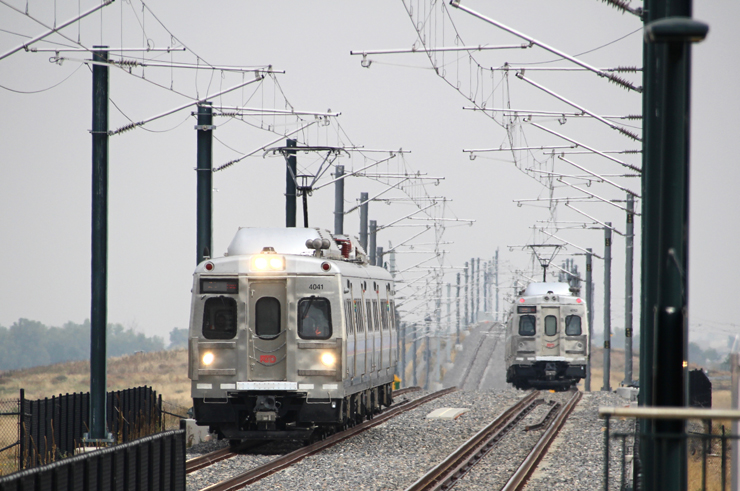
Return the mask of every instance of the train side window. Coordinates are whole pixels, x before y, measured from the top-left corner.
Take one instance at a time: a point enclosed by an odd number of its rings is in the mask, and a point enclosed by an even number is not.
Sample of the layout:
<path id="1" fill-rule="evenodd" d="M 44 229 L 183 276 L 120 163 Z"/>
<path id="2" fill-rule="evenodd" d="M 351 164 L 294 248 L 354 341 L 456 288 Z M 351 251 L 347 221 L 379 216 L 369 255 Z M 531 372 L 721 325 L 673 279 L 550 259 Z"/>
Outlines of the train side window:
<path id="1" fill-rule="evenodd" d="M 569 336 L 577 336 L 582 334 L 581 317 L 577 315 L 570 315 L 566 317 L 565 323 L 566 325 L 565 330 L 565 334 Z"/>
<path id="2" fill-rule="evenodd" d="M 345 315 L 346 329 L 348 334 L 354 334 L 353 319 L 351 299 L 346 299 L 345 302 Z"/>
<path id="3" fill-rule="evenodd" d="M 552 315 L 545 316 L 545 335 L 549 336 L 553 336 L 557 334 L 558 328 L 557 317 Z"/>
<path id="4" fill-rule="evenodd" d="M 395 305 L 394 300 L 390 300 L 390 304 L 389 308 L 390 308 L 388 315 L 389 315 L 389 325 L 391 329 L 395 330 L 396 327 L 395 322 L 396 321 L 395 314 Z"/>
<path id="5" fill-rule="evenodd" d="M 535 325 L 535 315 L 521 315 L 519 321 L 519 336 L 534 336 L 536 332 Z"/>
<path id="6" fill-rule="evenodd" d="M 380 308 L 382 312 L 381 318 L 382 322 L 382 330 L 387 331 L 389 326 L 388 321 L 388 303 L 387 301 L 383 301 L 381 302 L 381 306 Z"/>
<path id="7" fill-rule="evenodd" d="M 379 317 L 378 301 L 373 299 L 372 303 L 373 307 L 373 313 L 375 321 L 375 329 L 377 330 L 381 330 L 382 326 L 382 321 L 380 315 Z"/>
<path id="8" fill-rule="evenodd" d="M 235 337 L 237 330 L 237 304 L 234 298 L 221 296 L 208 298 L 205 303 L 204 308 L 202 334 L 207 339 L 231 339 Z"/>
<path id="9" fill-rule="evenodd" d="M 319 297 L 310 297 L 301 299 L 298 304 L 298 333 L 301 338 L 306 339 L 327 339 L 331 337 L 332 331 L 330 302 L 328 299 Z"/>
<path id="10" fill-rule="evenodd" d="M 262 297 L 255 303 L 255 332 L 257 336 L 264 337 L 274 337 L 280 334 L 281 326 L 281 313 L 280 302 L 277 298 L 271 297 Z"/>
<path id="11" fill-rule="evenodd" d="M 366 309 L 367 325 L 367 329 L 368 331 L 372 331 L 376 330 L 373 321 L 373 317 L 371 307 L 371 302 L 370 300 L 366 300 Z"/>
<path id="12" fill-rule="evenodd" d="M 358 300 L 354 300 L 354 310 L 355 320 L 356 332 L 364 332 L 364 327 L 361 302 Z"/>

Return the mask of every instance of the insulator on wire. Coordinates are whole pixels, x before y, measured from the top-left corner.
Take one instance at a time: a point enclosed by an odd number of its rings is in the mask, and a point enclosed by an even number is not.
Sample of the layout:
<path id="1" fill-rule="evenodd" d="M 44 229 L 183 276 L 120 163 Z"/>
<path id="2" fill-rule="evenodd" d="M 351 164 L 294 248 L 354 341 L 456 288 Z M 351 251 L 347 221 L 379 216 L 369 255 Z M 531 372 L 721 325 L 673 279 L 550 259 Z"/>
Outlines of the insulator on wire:
<path id="1" fill-rule="evenodd" d="M 139 62 L 135 60 L 126 59 L 123 59 L 119 60 L 113 61 L 114 64 L 121 67 L 126 67 L 130 68 L 135 67 L 139 65 Z"/>
<path id="2" fill-rule="evenodd" d="M 641 138 L 636 134 L 624 128 L 620 127 L 616 127 L 617 131 L 618 131 L 628 137 L 633 139 L 637 141 L 641 141 Z"/>
<path id="3" fill-rule="evenodd" d="M 626 72 L 635 73 L 639 71 L 638 67 L 634 66 L 620 66 L 615 68 L 611 71 L 620 72 Z"/>
<path id="4" fill-rule="evenodd" d="M 114 131 L 109 131 L 107 136 L 111 136 L 135 129 L 135 128 L 144 123 L 131 123 L 129 124 L 124 126 Z"/>
<path id="5" fill-rule="evenodd" d="M 641 93 L 642 91 L 642 87 L 638 87 L 633 84 L 627 80 L 614 74 L 604 74 L 603 76 L 607 78 L 611 81 L 625 88 L 636 91 L 636 92 Z"/>

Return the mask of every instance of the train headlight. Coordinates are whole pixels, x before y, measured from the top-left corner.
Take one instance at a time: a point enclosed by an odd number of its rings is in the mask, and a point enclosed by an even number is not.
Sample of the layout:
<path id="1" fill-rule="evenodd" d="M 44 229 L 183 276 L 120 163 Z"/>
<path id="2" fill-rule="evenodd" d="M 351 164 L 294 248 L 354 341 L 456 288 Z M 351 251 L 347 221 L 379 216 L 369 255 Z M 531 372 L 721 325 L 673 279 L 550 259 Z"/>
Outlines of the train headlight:
<path id="1" fill-rule="evenodd" d="M 321 361 L 325 366 L 329 367 L 333 367 L 336 363 L 336 359 L 335 355 L 329 352 L 326 352 L 321 355 Z"/>
<path id="2" fill-rule="evenodd" d="M 282 257 L 271 257 L 269 260 L 269 265 L 272 270 L 284 270 L 285 267 L 284 262 L 284 258 Z"/>
<path id="3" fill-rule="evenodd" d="M 202 359 L 203 365 L 208 366 L 212 364 L 215 358 L 215 357 L 212 352 L 207 352 L 203 355 Z"/>
<path id="4" fill-rule="evenodd" d="M 259 255 L 254 257 L 252 261 L 252 269 L 258 271 L 285 271 L 285 258 L 282 256 L 271 255 Z"/>

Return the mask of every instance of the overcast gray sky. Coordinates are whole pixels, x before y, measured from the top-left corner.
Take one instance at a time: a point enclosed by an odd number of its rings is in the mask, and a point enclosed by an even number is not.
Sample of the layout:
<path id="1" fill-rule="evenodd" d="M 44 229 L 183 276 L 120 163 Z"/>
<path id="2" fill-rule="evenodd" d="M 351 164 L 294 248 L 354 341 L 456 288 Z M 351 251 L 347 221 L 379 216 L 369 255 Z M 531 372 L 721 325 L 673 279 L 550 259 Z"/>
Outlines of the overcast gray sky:
<path id="1" fill-rule="evenodd" d="M 140 0 L 118 1 L 63 32 L 86 46 L 125 47 L 187 45 L 187 53 L 147 55 L 161 62 L 272 67 L 285 73 L 239 90 L 216 100 L 217 104 L 286 109 L 286 100 L 297 110 L 342 112 L 334 124 L 314 126 L 296 135 L 301 142 L 316 145 L 361 145 L 369 149 L 412 151 L 381 166 L 383 172 L 416 171 L 446 178 L 437 186 L 407 188 L 411 194 L 448 197 L 445 216 L 477 220 L 471 228 L 451 221 L 445 233 L 446 266 L 459 267 L 472 256 L 489 260 L 500 247 L 502 292 L 511 292 L 513 270 L 531 270 L 531 257 L 518 246 L 547 239 L 531 229 L 539 219 L 583 223 L 585 218 L 561 204 L 552 214 L 546 204 L 518 206 L 512 200 L 549 197 L 549 191 L 514 165 L 511 153 L 485 153 L 472 160 L 461 150 L 506 147 L 510 142 L 503 127 L 481 113 L 461 110 L 473 99 L 493 107 L 572 112 L 570 107 L 513 76 L 475 69 L 464 53 L 439 55 L 435 73 L 426 54 L 370 55 L 371 67 L 364 68 L 353 51 L 421 47 L 407 8 L 423 32 L 427 46 L 451 46 L 453 24 L 465 46 L 519 44 L 524 41 L 440 2 L 302 2 L 148 1 L 144 10 Z M 0 325 L 8 326 L 23 316 L 52 325 L 89 318 L 90 270 L 91 77 L 82 53 L 62 53 L 70 59 L 50 64 L 53 53 L 20 52 L 0 61 L 0 146 L 2 177 L 0 181 L 0 251 L 5 262 L 0 283 Z M 195 122 L 188 109 L 110 138 L 110 169 L 108 320 L 165 337 L 173 327 L 187 327 L 195 252 Z M 732 252 L 738 239 L 740 169 L 734 160 L 740 101 L 735 90 L 740 70 L 736 44 L 740 7 L 736 2 L 696 1 L 694 17 L 710 24 L 709 38 L 693 48 L 690 251 L 690 326 L 694 340 L 705 333 L 719 341 L 738 332 L 733 295 L 739 269 Z M 579 58 L 596 67 L 642 66 L 640 20 L 596 0 L 493 2 L 469 0 L 467 6 L 572 55 L 600 48 Z M 280 226 L 284 224 L 284 162 L 260 153 L 214 175 L 214 253 L 222 254 L 239 226 Z M 110 71 L 110 129 L 146 119 L 254 77 L 240 74 L 150 67 Z M 640 113 L 640 96 L 586 72 L 544 72 L 527 69 L 525 76 L 600 115 L 624 115 Z M 263 146 L 297 124 L 283 118 L 239 119 L 217 118 L 213 156 L 215 167 Z M 639 145 L 594 119 L 555 118 L 534 121 L 599 150 L 637 149 Z M 45 31 L 44 27 L 0 4 L 0 52 L 4 52 Z M 487 68 L 550 61 L 558 57 L 536 48 L 475 52 L 475 59 Z M 49 25 L 66 21 L 97 2 L 29 2 L 29 14 Z M 624 239 L 614 237 L 612 327 L 624 326 Z M 330 185 L 310 197 L 311 225 L 332 229 L 333 189 Z M 519 167 L 582 175 L 581 171 L 539 151 L 520 155 Z M 524 123 L 515 126 L 516 145 L 563 145 L 564 140 Z M 625 213 L 607 204 L 572 202 L 575 207 L 624 231 Z M 603 231 L 563 229 L 556 236 L 603 253 Z M 578 154 L 567 158 L 599 174 L 622 174 L 626 169 L 599 156 Z M 411 205 L 371 203 L 370 218 L 383 225 L 413 211 Z M 379 193 L 386 186 L 366 179 L 350 179 L 346 188 L 347 209 L 355 204 L 360 192 Z M 599 261 L 594 267 L 596 330 L 602 330 L 603 269 Z M 394 226 L 379 234 L 379 245 L 401 242 L 421 229 Z M 611 199 L 622 199 L 625 193 L 596 182 L 587 190 Z M 370 162 L 357 153 L 336 161 L 356 170 Z M 417 263 L 422 254 L 398 254 L 399 270 Z M 354 212 L 346 217 L 345 230 L 356 235 L 360 216 Z M 316 170 L 316 157 L 299 154 L 299 166 Z M 559 185 L 552 196 L 569 198 L 582 194 Z M 433 234 L 418 238 L 415 251 L 428 250 Z M 613 178 L 638 193 L 639 179 Z M 618 156 L 627 163 L 640 166 L 639 155 Z M 528 66 L 574 67 L 563 61 Z M 70 41 L 54 35 L 47 40 L 70 45 Z M 570 246 L 556 261 L 580 250 Z M 634 274 L 639 274 L 639 236 Z M 583 256 L 575 256 L 580 270 L 585 270 Z M 27 2 L 8 0 L 23 11 Z M 640 85 L 640 74 L 624 75 Z M 641 122 L 618 120 L 639 128 Z M 379 160 L 388 153 L 367 154 Z"/>

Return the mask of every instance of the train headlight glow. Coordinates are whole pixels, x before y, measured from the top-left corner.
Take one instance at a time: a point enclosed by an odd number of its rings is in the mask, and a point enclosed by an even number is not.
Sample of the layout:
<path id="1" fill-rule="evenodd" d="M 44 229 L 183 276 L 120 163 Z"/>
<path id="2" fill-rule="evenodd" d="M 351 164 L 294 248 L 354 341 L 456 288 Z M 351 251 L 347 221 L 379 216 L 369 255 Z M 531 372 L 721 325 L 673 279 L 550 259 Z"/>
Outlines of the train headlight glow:
<path id="1" fill-rule="evenodd" d="M 336 359 L 335 355 L 329 352 L 326 352 L 321 355 L 321 361 L 325 366 L 329 367 L 333 367 L 336 363 Z"/>
<path id="2" fill-rule="evenodd" d="M 283 270 L 284 268 L 284 259 L 281 257 L 273 257 L 269 259 L 269 265 L 271 269 L 276 270 Z"/>
<path id="3" fill-rule="evenodd" d="M 202 356 L 202 361 L 205 366 L 208 366 L 212 364 L 215 358 L 212 352 L 207 352 Z"/>
<path id="4" fill-rule="evenodd" d="M 263 270 L 267 269 L 268 262 L 266 257 L 256 257 L 254 261 L 254 265 L 255 269 L 259 270 Z"/>
<path id="5" fill-rule="evenodd" d="M 283 256 L 269 255 L 257 255 L 252 260 L 252 269 L 256 271 L 285 271 L 285 259 Z"/>

